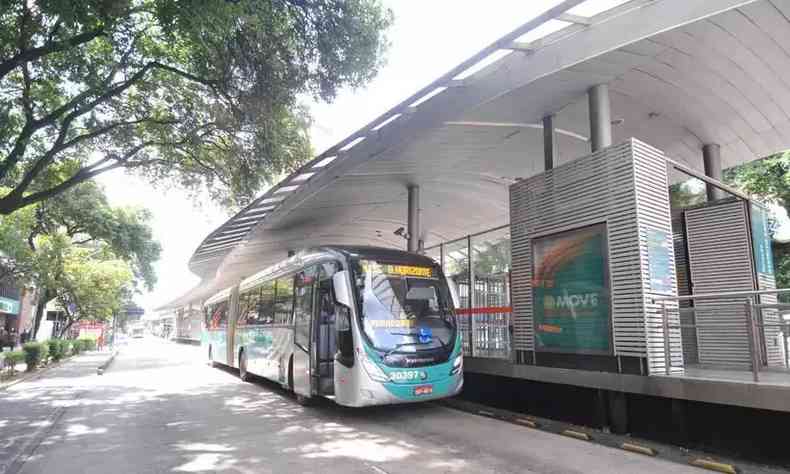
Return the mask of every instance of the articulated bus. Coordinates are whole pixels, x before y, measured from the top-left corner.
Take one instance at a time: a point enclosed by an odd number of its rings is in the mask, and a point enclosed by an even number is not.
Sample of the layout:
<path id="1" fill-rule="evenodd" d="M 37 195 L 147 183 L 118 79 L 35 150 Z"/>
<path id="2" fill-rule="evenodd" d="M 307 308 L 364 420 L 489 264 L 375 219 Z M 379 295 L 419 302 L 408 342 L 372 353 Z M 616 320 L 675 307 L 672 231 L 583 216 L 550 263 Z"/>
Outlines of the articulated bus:
<path id="1" fill-rule="evenodd" d="M 245 280 L 239 285 L 216 294 L 205 302 L 205 325 L 202 344 L 211 365 L 218 363 L 238 368 L 241 379 L 248 380 L 252 374 L 276 381 L 295 393 L 298 403 L 307 403 L 312 397 L 327 397 L 344 406 L 364 406 L 431 400 L 456 395 L 463 386 L 462 345 L 453 307 L 457 297 L 450 289 L 440 267 L 430 258 L 397 250 L 369 247 L 346 247 L 334 246 L 306 250 Z"/>

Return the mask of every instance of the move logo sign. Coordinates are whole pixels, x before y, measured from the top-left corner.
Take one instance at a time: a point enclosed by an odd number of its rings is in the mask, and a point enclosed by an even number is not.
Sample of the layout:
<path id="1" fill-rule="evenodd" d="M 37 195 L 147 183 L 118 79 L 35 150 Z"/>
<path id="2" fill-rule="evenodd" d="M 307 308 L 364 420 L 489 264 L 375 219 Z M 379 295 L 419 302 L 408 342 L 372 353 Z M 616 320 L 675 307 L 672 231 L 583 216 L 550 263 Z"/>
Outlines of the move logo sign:
<path id="1" fill-rule="evenodd" d="M 533 250 L 533 273 L 532 277 L 533 319 L 536 350 L 572 353 L 596 353 L 607 354 L 611 352 L 610 335 L 610 293 L 607 263 L 606 224 L 597 224 L 532 240 Z"/>
<path id="2" fill-rule="evenodd" d="M 556 296 L 548 295 L 544 296 L 544 308 L 548 310 L 575 309 L 588 309 L 598 307 L 599 301 L 599 293 L 587 293 L 585 294 L 576 294 Z"/>

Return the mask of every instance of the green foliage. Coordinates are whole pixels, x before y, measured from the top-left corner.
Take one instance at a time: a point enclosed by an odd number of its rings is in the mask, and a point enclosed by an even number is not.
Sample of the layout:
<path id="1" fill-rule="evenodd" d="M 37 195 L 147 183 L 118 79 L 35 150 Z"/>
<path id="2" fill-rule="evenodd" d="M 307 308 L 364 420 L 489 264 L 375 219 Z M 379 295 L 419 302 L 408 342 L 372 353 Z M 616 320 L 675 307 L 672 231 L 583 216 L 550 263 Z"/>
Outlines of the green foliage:
<path id="1" fill-rule="evenodd" d="M 700 183 L 697 179 L 674 184 L 670 186 L 670 201 L 672 209 L 684 209 L 696 205 L 705 203 L 707 199 L 706 190 L 704 186 L 698 187 L 698 189 L 694 189 L 694 184 Z"/>
<path id="2" fill-rule="evenodd" d="M 77 321 L 84 320 L 107 321 L 121 308 L 124 298 L 132 281 L 132 273 L 129 266 L 125 261 L 111 258 L 111 254 L 103 254 L 107 249 L 100 248 L 96 250 L 70 248 L 58 255 L 61 257 L 62 272 L 56 292 L 56 300 L 65 313 L 68 322 L 63 331 Z"/>
<path id="3" fill-rule="evenodd" d="M 44 342 L 47 344 L 49 356 L 51 357 L 53 361 L 58 361 L 62 359 L 65 354 L 63 350 L 64 348 L 61 343 L 62 341 L 59 339 L 50 339 Z"/>
<path id="4" fill-rule="evenodd" d="M 82 351 L 91 351 L 96 349 L 96 340 L 92 338 L 88 337 L 84 337 L 77 340 L 80 344 L 80 347 Z"/>
<path id="5" fill-rule="evenodd" d="M 64 339 L 58 339 L 59 350 L 61 355 L 61 358 L 64 358 L 70 355 L 69 351 L 71 346 L 68 340 Z"/>
<path id="6" fill-rule="evenodd" d="M 10 351 L 2 354 L 3 363 L 0 367 L 6 367 L 9 372 L 13 375 L 16 371 L 15 367 L 19 364 L 25 360 L 25 353 L 22 351 Z"/>
<path id="7" fill-rule="evenodd" d="M 86 244 L 102 243 L 107 245 L 117 257 L 129 262 L 137 280 L 151 291 L 157 281 L 153 264 L 160 258 L 161 246 L 153 237 L 150 221 L 152 216 L 149 210 L 137 208 L 111 207 L 108 203 L 104 190 L 97 183 L 87 182 L 65 191 L 58 199 L 44 202 L 35 207 L 38 217 L 37 227 L 33 231 L 43 235 L 53 235 L 60 232 L 68 236 L 73 243 Z"/>
<path id="8" fill-rule="evenodd" d="M 30 342 L 23 345 L 23 351 L 25 355 L 25 361 L 27 365 L 27 370 L 30 371 L 34 370 L 47 360 L 48 354 L 48 345 L 40 342 Z"/>
<path id="9" fill-rule="evenodd" d="M 70 340 L 69 342 L 71 350 L 72 355 L 78 355 L 82 350 L 82 344 L 80 340 Z"/>
<path id="10" fill-rule="evenodd" d="M 35 262 L 34 255 L 28 242 L 31 230 L 35 227 L 35 212 L 33 208 L 26 208 L 9 216 L 0 216 L 0 280 L 11 278 L 23 284 L 28 284 L 32 282 L 35 272 Z"/>
<path id="11" fill-rule="evenodd" d="M 225 1 L 203 0 L 41 1 L 3 0 L 0 9 L 0 184 L 12 189 L 0 196 L 0 214 L 7 214 L 60 193 L 105 171 L 122 168 L 144 175 L 155 183 L 176 184 L 193 191 L 206 190 L 216 200 L 232 208 L 244 204 L 274 177 L 304 161 L 312 155 L 308 137 L 309 116 L 299 102 L 300 96 L 332 100 L 340 87 L 359 87 L 371 79 L 380 66 L 392 15 L 376 0 L 245 0 Z"/>
<path id="12" fill-rule="evenodd" d="M 784 152 L 732 168 L 725 171 L 725 180 L 750 194 L 755 195 L 784 207 L 790 210 L 790 152 Z"/>
<path id="13" fill-rule="evenodd" d="M 785 208 L 790 217 L 790 152 L 784 152 L 755 161 L 734 167 L 725 171 L 725 181 L 743 190 L 748 194 L 756 196 L 765 201 L 774 203 Z M 790 288 L 790 243 L 774 241 L 772 245 L 774 260 L 776 284 L 778 288 Z M 790 302 L 790 295 L 779 295 L 779 299 L 784 302 Z M 772 229 L 777 224 L 772 221 Z"/>

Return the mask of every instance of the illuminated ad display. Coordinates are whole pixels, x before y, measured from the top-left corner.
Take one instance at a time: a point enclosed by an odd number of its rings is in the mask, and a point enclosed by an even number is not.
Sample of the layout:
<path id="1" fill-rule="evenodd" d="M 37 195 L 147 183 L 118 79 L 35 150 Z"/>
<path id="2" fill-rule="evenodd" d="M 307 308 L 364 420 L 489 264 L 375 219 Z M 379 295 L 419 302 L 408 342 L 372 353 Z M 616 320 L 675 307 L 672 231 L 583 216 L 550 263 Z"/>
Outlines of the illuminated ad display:
<path id="1" fill-rule="evenodd" d="M 537 351 L 594 354 L 611 354 L 610 294 L 607 252 L 606 224 L 599 224 L 532 240 L 533 254 L 533 277 L 532 284 L 535 343 Z"/>
<path id="2" fill-rule="evenodd" d="M 756 272 L 770 275 L 774 275 L 774 267 L 771 244 L 772 240 L 772 233 L 770 229 L 770 211 L 753 203 L 751 205 L 751 223 L 753 251 Z"/>

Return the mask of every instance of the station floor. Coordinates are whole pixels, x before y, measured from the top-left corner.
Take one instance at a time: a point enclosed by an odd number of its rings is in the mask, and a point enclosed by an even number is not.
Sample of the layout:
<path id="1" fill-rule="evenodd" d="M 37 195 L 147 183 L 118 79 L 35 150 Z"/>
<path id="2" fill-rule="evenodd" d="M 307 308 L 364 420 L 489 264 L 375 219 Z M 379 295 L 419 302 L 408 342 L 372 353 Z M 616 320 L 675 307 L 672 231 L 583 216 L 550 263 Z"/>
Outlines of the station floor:
<path id="1" fill-rule="evenodd" d="M 684 377 L 702 380 L 717 381 L 723 381 L 751 383 L 755 383 L 753 379 L 753 373 L 749 370 L 725 369 L 716 369 L 693 365 L 687 365 L 685 369 Z M 790 386 L 790 370 L 785 369 L 763 368 L 759 373 L 759 380 L 757 383 L 769 385 L 784 386 Z"/>

